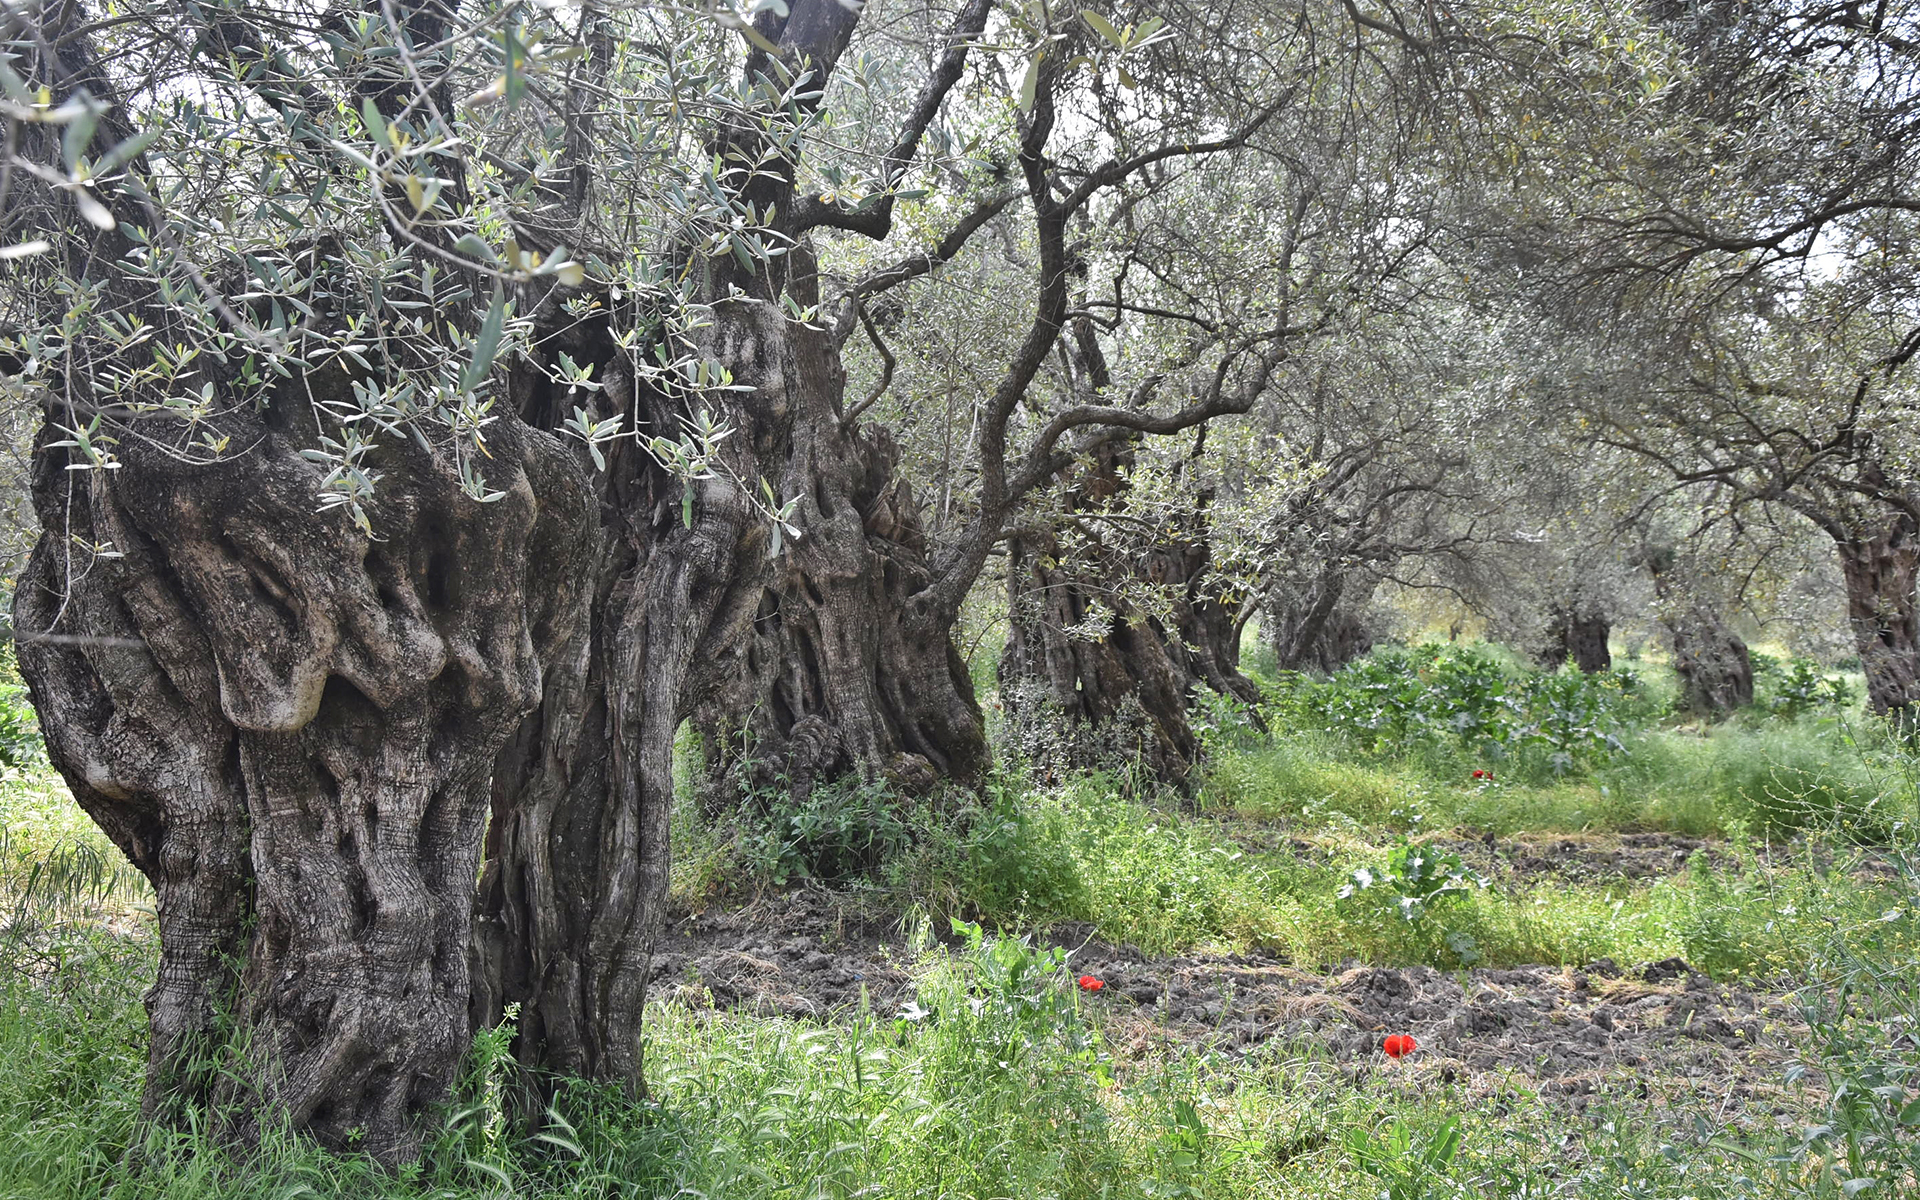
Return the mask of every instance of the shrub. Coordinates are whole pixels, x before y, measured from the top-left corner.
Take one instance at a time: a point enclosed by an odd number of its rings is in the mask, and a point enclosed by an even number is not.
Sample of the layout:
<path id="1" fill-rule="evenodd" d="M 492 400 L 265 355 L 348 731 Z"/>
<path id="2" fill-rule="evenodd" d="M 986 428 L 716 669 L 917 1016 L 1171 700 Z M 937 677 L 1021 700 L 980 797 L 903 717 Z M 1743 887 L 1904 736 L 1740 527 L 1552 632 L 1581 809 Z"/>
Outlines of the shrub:
<path id="1" fill-rule="evenodd" d="M 1489 881 L 1465 867 L 1457 854 L 1440 848 L 1413 844 L 1403 837 L 1390 848 L 1385 863 L 1353 870 L 1337 897 L 1354 909 L 1384 910 L 1413 925 L 1423 920 L 1436 902 L 1470 893 L 1476 887 L 1485 888 Z"/>
<path id="2" fill-rule="evenodd" d="M 1056 808 L 1040 808 L 1024 801 L 1019 780 L 1000 776 L 990 783 L 986 805 L 956 814 L 957 819 L 935 834 L 928 849 L 950 875 L 961 908 L 997 922 L 1015 921 L 1030 913 L 1061 914 L 1079 910 L 1082 885 L 1061 812 Z M 927 889 L 914 888 L 924 896 Z"/>
<path id="3" fill-rule="evenodd" d="M 20 683 L 13 648 L 8 644 L 0 647 L 0 767 L 19 770 L 44 765 L 47 760 L 37 716 L 31 705 L 26 688 Z"/>
<path id="4" fill-rule="evenodd" d="M 751 877 L 777 888 L 801 878 L 833 883 L 869 873 L 900 854 L 912 842 L 913 832 L 903 815 L 903 802 L 882 783 L 847 779 L 812 788 L 797 798 L 784 786 L 748 798 L 739 811 L 738 854 Z"/>
<path id="5" fill-rule="evenodd" d="M 1902 789 L 1890 780 L 1875 780 L 1857 747 L 1835 746 L 1834 730 L 1808 724 L 1771 722 L 1764 726 L 1729 730 L 1714 739 L 1713 784 L 1724 818 L 1744 822 L 1766 840 L 1777 841 L 1804 830 L 1831 831 L 1853 841 L 1884 841 L 1903 813 Z"/>
<path id="6" fill-rule="evenodd" d="M 1511 669 L 1486 649 L 1428 644 L 1409 650 L 1383 650 L 1347 665 L 1322 682 L 1296 676 L 1284 680 L 1274 713 L 1279 721 L 1303 719 L 1375 752 L 1406 753 L 1432 748 L 1461 751 L 1490 762 L 1521 756 L 1535 758 L 1552 773 L 1562 774 L 1623 753 L 1622 730 L 1651 719 L 1654 710 L 1637 674 L 1629 670 L 1591 675 L 1570 671 L 1549 674 Z"/>
<path id="7" fill-rule="evenodd" d="M 1754 655 L 1754 672 L 1760 698 L 1757 706 L 1770 715 L 1792 718 L 1823 709 L 1846 709 L 1856 700 L 1853 690 L 1845 679 L 1830 678 L 1812 661 L 1796 658 L 1785 664 L 1768 656 Z"/>

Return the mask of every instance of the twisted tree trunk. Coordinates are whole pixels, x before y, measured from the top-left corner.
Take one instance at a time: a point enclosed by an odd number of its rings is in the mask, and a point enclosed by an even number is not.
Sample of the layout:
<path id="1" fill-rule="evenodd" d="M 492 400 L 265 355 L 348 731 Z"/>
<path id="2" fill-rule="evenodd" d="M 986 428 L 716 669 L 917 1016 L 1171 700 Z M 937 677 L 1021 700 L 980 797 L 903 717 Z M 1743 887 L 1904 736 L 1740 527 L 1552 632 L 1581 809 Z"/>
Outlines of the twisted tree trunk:
<path id="1" fill-rule="evenodd" d="M 1685 710 L 1698 716 L 1719 717 L 1753 702 L 1753 680 L 1750 656 L 1745 642 L 1715 614 L 1702 606 L 1695 606 L 1667 620 L 1673 646 L 1673 662 L 1682 684 L 1682 705 Z"/>
<path id="2" fill-rule="evenodd" d="M 1916 606 L 1916 582 L 1920 577 L 1920 545 L 1912 520 L 1902 515 L 1876 531 L 1851 531 L 1851 536 L 1836 540 L 1847 597 L 1849 622 L 1865 675 L 1869 702 L 1874 711 L 1908 723 L 1915 705 L 1920 703 L 1920 606 Z"/>
<path id="3" fill-rule="evenodd" d="M 1206 515 L 1207 496 L 1172 542 L 1150 550 L 1138 568 L 1147 580 L 1171 593 L 1172 617 L 1161 629 L 1171 655 L 1184 674 L 1189 695 L 1199 685 L 1245 705 L 1257 705 L 1263 699 L 1259 687 L 1239 670 L 1241 637 L 1247 604 L 1228 597 L 1225 583 L 1212 574 L 1213 555 Z"/>
<path id="4" fill-rule="evenodd" d="M 755 614 L 751 635 L 720 660 L 731 679 L 694 716 L 706 740 L 712 801 L 731 804 L 743 782 L 803 795 L 816 785 L 847 777 L 882 779 L 904 794 L 923 794 L 942 781 L 967 789 L 981 784 L 989 759 L 982 715 L 952 633 L 956 616 L 924 595 L 930 566 L 917 503 L 907 483 L 895 475 L 898 452 L 883 429 L 843 430 L 838 413 L 838 362 L 823 345 L 819 370 L 804 397 L 777 493 L 800 500 L 793 517 L 800 533 L 780 560 Z"/>
<path id="5" fill-rule="evenodd" d="M 1174 786 L 1186 786 L 1202 749 L 1186 713 L 1200 686 L 1249 706 L 1261 702 L 1260 688 L 1238 670 L 1241 606 L 1230 602 L 1212 568 L 1207 509 L 1211 497 L 1205 493 L 1180 522 L 1143 550 L 1101 544 L 1075 562 L 1050 531 L 1029 529 L 1009 540 L 1009 637 L 999 666 L 1002 699 L 1028 758 L 1050 771 L 1121 763 Z M 1087 512 L 1081 529 L 1095 534 L 1101 527 L 1097 506 L 1125 498 L 1131 450 L 1121 445 L 1098 453 L 1073 488 L 1075 503 Z M 1131 584 L 1157 589 L 1167 605 L 1162 615 L 1143 612 L 1125 595 Z M 1103 632 L 1088 626 L 1103 611 L 1110 615 Z"/>
<path id="6" fill-rule="evenodd" d="M 765 448 L 781 443 L 793 401 L 815 378 L 802 329 L 764 301 L 738 299 L 715 306 L 703 351 L 730 365 L 742 393 L 711 397 L 743 435 L 725 446 L 726 470 L 689 485 L 666 475 L 635 443 L 621 443 L 610 456 L 604 479 L 599 550 L 586 573 L 594 585 L 589 621 L 557 657 L 538 706 L 514 732 L 493 768 L 493 825 L 481 889 L 472 1011 L 477 1026 L 495 1025 L 517 1004 L 516 1057 L 539 1070 L 609 1080 L 643 1093 L 641 1024 L 652 949 L 663 923 L 668 881 L 673 742 L 678 726 L 725 676 L 725 654 L 745 636 L 767 575 L 767 525 L 735 480 L 753 477 Z M 642 391 L 647 419 L 670 429 L 678 411 L 674 400 Z M 632 395 L 631 377 L 616 356 L 607 360 L 608 396 Z M 537 404 L 524 410 L 529 420 L 543 419 Z M 683 518 L 682 488 L 694 491 Z"/>
<path id="7" fill-rule="evenodd" d="M 1332 672 L 1373 648 L 1373 637 L 1348 601 L 1346 577 L 1335 570 L 1323 575 L 1299 603 L 1282 603 L 1277 597 L 1267 605 L 1266 615 L 1278 665 L 1284 670 Z"/>
<path id="8" fill-rule="evenodd" d="M 1675 568 L 1680 559 L 1673 547 L 1651 546 L 1641 552 L 1663 610 L 1661 618 L 1672 639 L 1673 664 L 1682 686 L 1681 709 L 1703 717 L 1719 717 L 1753 701 L 1752 665 L 1747 646 L 1712 605 L 1695 593 Z"/>
<path id="9" fill-rule="evenodd" d="M 338 508 L 321 512 L 320 470 L 298 457 L 299 444 L 254 418 L 233 417 L 222 431 L 251 450 L 216 463 L 195 464 L 142 439 L 127 439 L 118 471 L 66 471 L 71 455 L 43 444 L 33 492 L 46 528 L 15 598 L 21 664 L 46 730 L 50 755 L 79 800 L 155 885 L 163 964 L 148 1001 L 153 1033 L 145 1109 L 212 1101 L 229 1134 L 246 1139 L 280 1114 L 330 1147 L 356 1146 L 389 1163 L 417 1153 L 427 1111 L 445 1096 L 468 1040 L 468 941 L 492 758 L 538 698 L 546 659 L 584 620 L 583 598 L 569 581 L 582 562 L 590 495 L 572 458 L 547 436 L 510 426 L 492 438 L 495 504 L 469 500 L 450 471 L 409 442 L 393 443 L 365 533 Z M 206 1055 L 224 1018 L 238 1027 L 225 1055 Z"/>
<path id="10" fill-rule="evenodd" d="M 1587 612 L 1577 607 L 1556 605 L 1549 612 L 1548 643 L 1540 658 L 1541 664 L 1548 669 L 1557 668 L 1571 659 L 1578 670 L 1590 674 L 1608 670 L 1612 664 L 1608 642 L 1611 630 L 1610 622 L 1605 616 Z"/>
<path id="11" fill-rule="evenodd" d="M 1061 565 L 1059 543 L 1046 532 L 1024 532 L 1009 541 L 1009 635 L 1000 663 L 1000 695 L 1025 757 L 1050 776 L 1076 768 L 1118 765 L 1177 786 L 1187 783 L 1201 746 L 1186 717 L 1189 678 L 1160 631 L 1116 593 L 1111 583 Z M 1111 615 L 1103 634 L 1085 628 L 1101 609 Z"/>

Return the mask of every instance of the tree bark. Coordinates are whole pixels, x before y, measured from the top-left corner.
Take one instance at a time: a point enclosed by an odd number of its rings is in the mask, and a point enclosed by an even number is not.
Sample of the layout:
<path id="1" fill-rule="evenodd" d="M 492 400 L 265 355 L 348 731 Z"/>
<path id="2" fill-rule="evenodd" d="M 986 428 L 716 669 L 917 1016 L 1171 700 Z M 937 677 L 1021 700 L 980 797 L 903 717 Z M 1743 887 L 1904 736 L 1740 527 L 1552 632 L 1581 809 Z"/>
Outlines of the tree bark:
<path id="1" fill-rule="evenodd" d="M 495 1025 L 517 1005 L 516 1057 L 548 1078 L 557 1073 L 607 1080 L 644 1095 L 641 1024 L 652 949 L 663 925 L 668 884 L 673 743 L 678 727 L 725 677 L 726 651 L 744 639 L 767 577 L 767 524 L 736 480 L 754 478 L 764 455 L 786 437 L 794 399 L 819 383 L 811 332 L 764 301 L 738 298 L 715 305 L 702 352 L 730 366 L 741 392 L 710 397 L 736 434 L 721 447 L 726 469 L 689 485 L 668 475 L 633 442 L 617 442 L 603 477 L 599 553 L 589 572 L 594 584 L 590 623 L 558 658 L 537 706 L 507 741 L 493 770 L 493 819 L 480 893 L 472 1013 L 477 1026 Z M 641 389 L 642 417 L 656 428 L 675 428 L 681 402 Z M 616 356 L 607 360 L 601 401 L 634 395 L 632 377 Z M 522 413 L 532 423 L 548 415 L 531 406 Z M 683 518 L 682 488 L 694 492 Z"/>
<path id="2" fill-rule="evenodd" d="M 1009 543 L 1009 635 L 1000 663 L 1000 696 L 1024 757 L 1051 779 L 1074 769 L 1118 765 L 1176 786 L 1187 784 L 1201 747 L 1186 717 L 1188 678 L 1160 631 L 1100 580 L 1088 578 L 1059 563 L 1059 543 L 1043 531 L 1017 534 Z M 1101 607 L 1112 613 L 1105 636 L 1075 635 Z"/>
<path id="3" fill-rule="evenodd" d="M 1753 702 L 1752 664 L 1747 646 L 1709 603 L 1690 590 L 1675 568 L 1681 557 L 1673 547 L 1647 546 L 1640 552 L 1663 608 L 1662 621 L 1671 635 L 1674 667 L 1682 685 L 1681 709 L 1695 715 L 1714 718 Z"/>
<path id="4" fill-rule="evenodd" d="M 1317 582 L 1302 604 L 1285 605 L 1269 602 L 1267 616 L 1278 665 L 1285 670 L 1330 673 L 1368 652 L 1374 644 L 1372 634 L 1346 601 L 1345 577 L 1331 572 Z"/>
<path id="5" fill-rule="evenodd" d="M 748 639 L 723 652 L 719 667 L 732 678 L 694 714 L 707 748 L 711 803 L 737 803 L 743 784 L 759 789 L 780 787 L 797 799 L 816 786 L 844 778 L 883 779 L 901 794 L 925 794 L 942 781 L 970 790 L 982 783 L 989 760 L 983 717 L 952 631 L 956 617 L 924 596 L 930 569 L 918 504 L 907 482 L 896 475 L 898 452 L 883 428 L 843 432 L 839 415 L 838 363 L 823 346 L 823 381 L 829 387 L 803 396 L 778 494 L 800 500 L 793 517 L 800 532 L 775 566 L 775 578 L 762 595 Z"/>
<path id="6" fill-rule="evenodd" d="M 1548 644 L 1540 659 L 1544 668 L 1555 669 L 1571 659 L 1578 670 L 1590 674 L 1608 670 L 1611 666 L 1609 640 L 1611 629 L 1610 622 L 1605 616 L 1583 612 L 1580 608 L 1555 605 L 1549 612 Z"/>
<path id="7" fill-rule="evenodd" d="M 1149 581 L 1172 592 L 1172 638 L 1162 635 L 1171 656 L 1185 676 L 1187 691 L 1202 685 L 1245 706 L 1259 705 L 1263 697 L 1259 687 L 1239 670 L 1241 640 L 1246 604 L 1228 599 L 1221 581 L 1211 573 L 1213 557 L 1206 516 L 1207 496 L 1175 542 L 1149 550 L 1138 569 Z"/>
<path id="8" fill-rule="evenodd" d="M 1869 702 L 1873 711 L 1908 723 L 1915 705 L 1920 702 L 1920 606 L 1916 606 L 1916 581 L 1920 576 L 1920 541 L 1916 541 L 1913 523 L 1903 516 L 1872 532 L 1855 531 L 1846 540 L 1836 539 L 1847 597 L 1849 622 L 1865 676 Z"/>
<path id="9" fill-rule="evenodd" d="M 472 1012 L 476 1024 L 493 1025 L 516 1009 L 516 1057 L 550 1079 L 555 1071 L 609 1081 L 643 1095 L 641 1026 L 651 953 L 666 915 L 675 733 L 727 680 L 770 580 L 769 523 L 747 490 L 775 477 L 809 400 L 840 386 L 830 335 L 783 315 L 779 300 L 788 283 L 787 257 L 737 262 L 730 253 L 708 258 L 689 246 L 681 249 L 709 313 L 693 337 L 698 358 L 729 370 L 733 385 L 693 397 L 652 390 L 604 328 L 597 333 L 556 310 L 553 346 L 597 367 L 596 418 L 631 417 L 634 429 L 676 435 L 701 406 L 733 432 L 718 446 L 718 464 L 702 479 L 676 480 L 633 441 L 617 442 L 602 481 L 601 534 L 591 626 L 495 764 L 494 818 L 482 891 Z M 772 146 L 761 123 L 739 113 L 716 132 L 709 148 L 747 210 L 767 214 L 775 241 L 798 238 L 792 148 Z M 823 85 L 852 35 L 859 10 L 823 0 L 794 3 L 784 16 L 766 15 L 756 25 L 794 75 L 806 69 Z M 554 428 L 574 401 L 535 384 L 519 414 L 528 424 Z M 764 49 L 748 53 L 747 78 L 773 70 Z"/>
<path id="10" fill-rule="evenodd" d="M 1263 700 L 1259 687 L 1238 670 L 1242 606 L 1228 601 L 1212 568 L 1207 512 L 1211 497 L 1205 493 L 1177 525 L 1140 551 L 1126 546 L 1095 546 L 1090 561 L 1069 563 L 1053 533 L 1029 528 L 1009 539 L 1009 638 L 1000 663 L 1001 699 L 1027 758 L 1050 773 L 1122 762 L 1175 787 L 1187 785 L 1202 750 L 1186 712 L 1200 686 L 1251 707 Z M 1124 444 L 1102 449 L 1072 489 L 1072 503 L 1086 514 L 1082 529 L 1100 529 L 1098 506 L 1125 497 L 1132 450 Z M 1161 615 L 1140 611 L 1124 594 L 1130 584 L 1145 584 L 1164 595 L 1168 608 Z M 1096 636 L 1086 626 L 1103 609 L 1111 614 L 1107 630 Z"/>
<path id="11" fill-rule="evenodd" d="M 371 537 L 337 509 L 321 512 L 320 470 L 297 456 L 298 444 L 254 418 L 234 417 L 225 432 L 249 451 L 214 464 L 193 464 L 143 439 L 125 438 L 120 470 L 65 471 L 70 455 L 43 444 L 33 490 L 46 532 L 15 597 L 21 664 L 46 730 L 50 756 L 80 801 L 155 885 L 163 958 L 148 1004 L 153 1030 L 145 1110 L 212 1101 L 225 1133 L 246 1141 L 283 1116 L 330 1148 L 356 1147 L 388 1163 L 417 1154 L 429 1109 L 445 1097 L 468 1041 L 468 941 L 492 758 L 539 696 L 546 656 L 583 620 L 582 599 L 570 585 L 587 529 L 589 493 L 573 458 L 548 437 L 510 425 L 492 434 L 491 483 L 506 494 L 491 505 L 469 500 L 450 471 L 407 440 L 388 448 L 381 492 L 368 503 Z M 226 1020 L 238 1034 L 213 1056 Z"/>
<path id="12" fill-rule="evenodd" d="M 1672 638 L 1674 667 L 1682 682 L 1682 708 L 1698 716 L 1721 717 L 1753 701 L 1752 667 L 1747 645 L 1726 623 L 1704 606 L 1694 605 L 1666 620 Z"/>

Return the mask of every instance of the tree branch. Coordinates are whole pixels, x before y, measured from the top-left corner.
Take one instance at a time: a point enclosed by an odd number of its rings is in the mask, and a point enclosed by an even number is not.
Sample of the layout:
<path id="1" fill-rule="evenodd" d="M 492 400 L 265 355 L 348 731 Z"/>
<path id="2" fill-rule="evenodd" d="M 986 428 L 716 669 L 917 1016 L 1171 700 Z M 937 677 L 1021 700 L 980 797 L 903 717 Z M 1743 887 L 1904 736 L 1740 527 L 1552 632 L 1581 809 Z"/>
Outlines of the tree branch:
<path id="1" fill-rule="evenodd" d="M 795 198 L 792 235 L 797 236 L 815 227 L 829 227 L 859 233 L 875 241 L 886 239 L 891 230 L 895 198 L 893 191 L 906 174 L 921 141 L 948 93 L 959 82 L 969 48 L 983 34 L 992 0 L 968 0 L 947 34 L 947 46 L 922 88 L 897 137 L 883 157 L 881 181 L 886 193 L 872 206 L 858 211 L 843 202 L 825 202 L 818 193 Z"/>

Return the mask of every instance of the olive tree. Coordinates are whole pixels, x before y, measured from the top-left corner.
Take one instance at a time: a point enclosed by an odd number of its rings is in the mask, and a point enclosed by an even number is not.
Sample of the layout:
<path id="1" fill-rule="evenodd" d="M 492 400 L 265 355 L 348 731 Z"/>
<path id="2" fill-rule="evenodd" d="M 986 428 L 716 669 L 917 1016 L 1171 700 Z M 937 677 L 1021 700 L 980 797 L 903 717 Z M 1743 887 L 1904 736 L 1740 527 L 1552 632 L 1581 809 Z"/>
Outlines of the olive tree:
<path id="1" fill-rule="evenodd" d="M 810 770 L 977 780 L 985 762 L 980 716 L 949 640 L 957 607 L 1027 495 L 1115 437 L 1179 431 L 1245 406 L 1274 355 L 1262 329 L 1216 340 L 1188 365 L 1202 387 L 1159 404 L 1094 395 L 1037 419 L 1023 405 L 1068 322 L 1078 215 L 1147 172 L 1240 147 L 1276 107 L 1249 101 L 1220 132 L 1149 100 L 1122 129 L 1101 117 L 1119 73 L 1166 34 L 1113 16 L 900 8 L 875 37 L 913 29 L 922 49 L 897 95 L 835 85 L 867 75 L 859 6 L 813 0 L 714 10 L 390 1 L 355 13 L 302 0 L 217 7 L 47 1 L 5 8 L 0 321 L 9 387 L 43 412 L 33 495 L 44 531 L 15 600 L 22 661 L 57 764 L 83 805 L 156 885 L 161 941 L 146 1109 L 211 1102 L 231 1137 L 276 1120 L 393 1162 L 413 1154 L 471 1031 L 517 1013 L 516 1053 L 536 1084 L 558 1071 L 641 1087 L 641 1007 L 665 898 L 674 731 L 696 713 L 768 713 L 758 745 Z M 884 294 L 934 273 L 990 221 L 1024 211 L 1037 262 L 1022 336 L 977 415 L 970 494 L 950 540 L 928 545 L 889 441 L 845 400 L 844 348 Z M 875 241 L 885 252 L 849 282 L 818 265 L 835 237 Z M 993 125 L 981 154 L 956 154 L 947 126 Z M 970 76 L 987 43 L 1007 58 Z"/>

